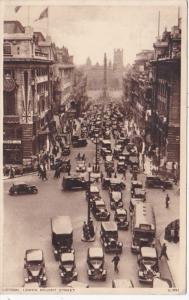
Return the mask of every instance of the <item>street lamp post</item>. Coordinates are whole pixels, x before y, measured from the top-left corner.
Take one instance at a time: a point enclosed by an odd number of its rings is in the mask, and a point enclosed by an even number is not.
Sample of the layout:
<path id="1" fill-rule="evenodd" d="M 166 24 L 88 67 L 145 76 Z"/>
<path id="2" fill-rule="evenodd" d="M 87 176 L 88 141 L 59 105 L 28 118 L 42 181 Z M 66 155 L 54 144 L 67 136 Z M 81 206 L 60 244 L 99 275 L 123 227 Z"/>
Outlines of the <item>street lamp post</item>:
<path id="1" fill-rule="evenodd" d="M 91 188 L 91 176 L 92 168 L 89 162 L 88 171 L 89 177 L 88 192 L 88 200 L 87 198 L 88 202 L 88 209 L 87 220 L 88 225 L 90 221 L 90 203 L 91 191 L 90 186 Z"/>

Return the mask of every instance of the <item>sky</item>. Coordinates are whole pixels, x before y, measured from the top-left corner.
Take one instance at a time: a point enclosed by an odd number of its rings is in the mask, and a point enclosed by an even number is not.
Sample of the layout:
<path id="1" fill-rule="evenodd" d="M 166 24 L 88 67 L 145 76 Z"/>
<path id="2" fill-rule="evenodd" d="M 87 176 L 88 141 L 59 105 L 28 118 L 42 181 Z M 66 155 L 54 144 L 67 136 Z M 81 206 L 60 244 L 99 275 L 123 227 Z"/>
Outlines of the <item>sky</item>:
<path id="1" fill-rule="evenodd" d="M 29 6 L 23 6 L 16 14 L 14 10 L 15 6 L 9 4 L 9 6 L 5 6 L 4 15 L 4 20 L 17 20 L 21 22 L 23 26 L 28 26 L 28 21 L 35 31 L 41 31 L 45 36 L 48 32 L 51 36 L 52 40 L 58 46 L 64 46 L 68 48 L 70 55 L 74 55 L 74 63 L 78 65 L 86 63 L 87 56 L 91 58 L 93 65 L 97 62 L 102 64 L 105 51 L 108 59 L 113 59 L 113 51 L 118 48 L 122 48 L 124 53 L 124 64 L 132 64 L 137 53 L 144 49 L 153 49 L 153 43 L 157 37 L 158 27 L 158 13 L 160 10 L 160 35 L 166 26 L 169 31 L 173 25 L 177 25 L 178 13 L 178 6 L 117 6 L 103 5 L 97 6 L 70 6 L 66 5 L 56 6 L 48 6 L 49 10 L 49 15 L 48 20 L 44 19 L 36 22 L 34 20 L 38 18 L 40 14 L 47 6 Z"/>

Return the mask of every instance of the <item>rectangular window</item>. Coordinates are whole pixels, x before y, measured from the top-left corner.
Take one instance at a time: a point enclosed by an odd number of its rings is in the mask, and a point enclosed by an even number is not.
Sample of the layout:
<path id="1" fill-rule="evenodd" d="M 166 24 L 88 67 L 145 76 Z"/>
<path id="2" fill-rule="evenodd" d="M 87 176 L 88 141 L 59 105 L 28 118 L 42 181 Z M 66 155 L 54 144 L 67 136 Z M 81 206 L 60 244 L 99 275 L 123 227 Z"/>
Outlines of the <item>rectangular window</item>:
<path id="1" fill-rule="evenodd" d="M 4 43 L 3 50 L 4 55 L 11 55 L 11 44 L 9 43 Z"/>

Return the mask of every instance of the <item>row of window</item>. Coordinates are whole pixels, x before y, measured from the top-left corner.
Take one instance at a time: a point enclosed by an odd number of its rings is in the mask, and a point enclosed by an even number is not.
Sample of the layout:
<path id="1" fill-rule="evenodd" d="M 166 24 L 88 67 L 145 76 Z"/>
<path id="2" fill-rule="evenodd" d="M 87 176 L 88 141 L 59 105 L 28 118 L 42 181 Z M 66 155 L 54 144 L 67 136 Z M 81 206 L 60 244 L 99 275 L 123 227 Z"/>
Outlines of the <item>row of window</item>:
<path id="1" fill-rule="evenodd" d="M 37 86 L 37 92 L 39 95 L 45 92 L 46 91 L 48 91 L 48 82 L 41 82 L 43 83 L 39 83 Z"/>
<path id="2" fill-rule="evenodd" d="M 46 68 L 37 68 L 36 70 L 37 76 L 41 76 L 48 75 L 48 69 Z"/>
<path id="3" fill-rule="evenodd" d="M 158 86 L 158 94 L 162 96 L 167 97 L 168 92 L 168 88 L 167 83 L 166 81 L 160 81 L 159 79 Z"/>

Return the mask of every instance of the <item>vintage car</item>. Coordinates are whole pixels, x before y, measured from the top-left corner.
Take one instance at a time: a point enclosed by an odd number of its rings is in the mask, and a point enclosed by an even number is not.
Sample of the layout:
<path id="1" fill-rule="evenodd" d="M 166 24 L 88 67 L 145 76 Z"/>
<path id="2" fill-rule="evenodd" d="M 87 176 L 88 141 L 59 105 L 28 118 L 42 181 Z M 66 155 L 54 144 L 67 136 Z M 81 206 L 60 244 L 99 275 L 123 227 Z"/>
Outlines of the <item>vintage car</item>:
<path id="1" fill-rule="evenodd" d="M 146 201 L 146 190 L 142 188 L 135 188 L 132 193 L 131 196 L 133 198 L 139 198 L 143 200 L 141 201 Z"/>
<path id="2" fill-rule="evenodd" d="M 121 161 L 120 160 L 117 164 L 117 173 L 125 173 L 125 172 L 127 168 L 127 166 L 125 162 Z"/>
<path id="3" fill-rule="evenodd" d="M 81 173 L 86 172 L 86 166 L 85 161 L 78 161 L 76 168 L 76 172 L 77 172 Z"/>
<path id="4" fill-rule="evenodd" d="M 179 242 L 180 236 L 180 221 L 181 220 L 177 219 L 168 224 L 165 228 L 165 232 L 164 239 L 170 242 L 174 242 L 175 243 Z"/>
<path id="5" fill-rule="evenodd" d="M 121 208 L 123 207 L 122 196 L 122 192 L 120 191 L 111 191 L 110 194 L 110 205 L 111 209 Z"/>
<path id="6" fill-rule="evenodd" d="M 105 253 L 122 253 L 122 249 L 123 245 L 121 241 L 120 243 L 118 240 L 118 230 L 116 222 L 112 221 L 107 221 L 109 222 L 102 222 L 101 224 L 101 228 L 100 235 L 103 246 Z"/>
<path id="7" fill-rule="evenodd" d="M 130 155 L 129 158 L 129 162 L 128 162 L 131 168 L 131 170 L 132 172 L 134 168 L 137 168 L 138 171 L 139 165 L 139 159 L 137 155 L 136 156 Z"/>
<path id="8" fill-rule="evenodd" d="M 112 151 L 108 149 L 102 147 L 101 149 L 101 153 L 100 151 L 102 157 L 103 157 L 104 160 L 105 158 L 105 157 L 112 154 Z"/>
<path id="9" fill-rule="evenodd" d="M 160 277 L 158 262 L 158 255 L 156 249 L 153 247 L 141 247 L 140 252 L 140 253 L 138 256 L 138 262 L 139 268 L 138 273 L 139 281 L 145 283 L 153 283 L 154 276 L 155 277 Z"/>
<path id="10" fill-rule="evenodd" d="M 51 219 L 51 234 L 53 250 L 54 256 L 56 260 L 59 260 L 62 253 L 69 252 L 75 252 L 74 251 L 72 247 L 73 241 L 73 230 L 71 220 L 69 216 L 57 216 Z"/>
<path id="11" fill-rule="evenodd" d="M 147 175 L 145 184 L 147 188 L 161 188 L 170 189 L 174 186 L 173 185 L 172 181 L 168 180 L 161 179 L 160 177 L 156 176 L 148 176 Z"/>
<path id="12" fill-rule="evenodd" d="M 60 258 L 60 265 L 59 265 L 61 280 L 62 278 L 62 283 L 68 283 L 74 280 L 77 280 L 78 275 L 76 270 L 75 261 L 75 257 L 74 253 L 70 252 L 71 253 L 61 253 Z"/>
<path id="13" fill-rule="evenodd" d="M 77 147 L 83 147 L 87 146 L 87 139 L 86 138 L 82 138 L 78 136 L 79 137 L 75 138 L 76 139 L 72 141 L 72 146 L 76 148 Z"/>
<path id="14" fill-rule="evenodd" d="M 116 279 L 112 280 L 112 288 L 126 289 L 127 288 L 134 288 L 133 282 L 129 279 L 125 278 L 121 279 Z"/>
<path id="15" fill-rule="evenodd" d="M 63 156 L 66 156 L 70 155 L 71 151 L 70 150 L 70 146 L 68 145 L 64 145 L 63 149 L 61 153 Z"/>
<path id="16" fill-rule="evenodd" d="M 33 282 L 37 282 L 39 285 L 40 286 L 46 286 L 47 280 L 46 272 L 45 268 L 45 264 L 44 260 L 43 251 L 40 249 L 28 249 L 30 250 L 26 250 L 24 261 L 24 279 L 25 283 Z"/>
<path id="17" fill-rule="evenodd" d="M 125 185 L 124 181 L 118 178 L 114 178 L 107 177 L 103 178 L 102 183 L 102 189 L 110 189 L 111 187 L 111 190 L 115 190 L 119 191 L 123 189 L 125 189 L 126 185 Z"/>
<path id="18" fill-rule="evenodd" d="M 34 185 L 29 185 L 25 183 L 21 183 L 15 184 L 13 183 L 9 190 L 9 194 L 11 195 L 26 194 L 36 194 L 38 191 L 37 187 Z"/>
<path id="19" fill-rule="evenodd" d="M 127 213 L 126 209 L 122 208 L 118 208 L 115 210 L 114 219 L 114 220 L 117 224 L 119 230 L 128 230 L 129 226 L 129 222 L 127 218 Z"/>
<path id="20" fill-rule="evenodd" d="M 67 172 L 71 170 L 71 166 L 70 159 L 67 159 L 57 158 L 55 161 L 54 165 L 52 169 L 56 170 L 56 169 L 60 168 L 61 172 Z"/>
<path id="21" fill-rule="evenodd" d="M 125 189 L 126 186 L 123 180 L 119 178 L 110 178 L 110 182 L 109 187 L 110 191 L 120 191 L 124 189 Z"/>
<path id="22" fill-rule="evenodd" d="M 88 279 L 91 280 L 99 280 L 104 281 L 106 280 L 107 272 L 104 268 L 104 255 L 103 251 L 101 247 L 92 247 L 88 249 L 87 261 L 88 267 L 87 273 L 88 275 Z"/>
<path id="23" fill-rule="evenodd" d="M 100 192 L 98 186 L 97 186 L 93 184 L 91 184 L 90 187 L 90 194 L 88 190 L 86 192 L 86 199 L 88 202 L 88 198 L 90 195 L 90 201 L 92 204 L 93 200 L 102 198 L 100 196 Z"/>
<path id="24" fill-rule="evenodd" d="M 93 199 L 91 210 L 94 216 L 97 221 L 108 221 L 110 218 L 110 214 L 107 209 L 105 203 L 102 199 L 95 199 L 94 201 Z"/>
<path id="25" fill-rule="evenodd" d="M 63 190 L 82 189 L 86 189 L 88 185 L 88 181 L 82 176 L 78 174 L 71 174 L 69 175 L 64 175 L 63 177 L 62 184 Z"/>
<path id="26" fill-rule="evenodd" d="M 114 158 L 118 159 L 118 158 L 122 151 L 123 150 L 122 145 L 118 144 L 117 144 L 114 149 L 113 152 Z"/>
<path id="27" fill-rule="evenodd" d="M 104 148 L 111 151 L 111 141 L 109 140 L 104 139 L 103 141 L 102 139 L 102 148 Z"/>
<path id="28" fill-rule="evenodd" d="M 143 186 L 143 185 L 141 181 L 133 180 L 131 180 L 131 186 L 130 191 L 131 189 L 131 195 L 135 194 L 134 193 L 135 188 L 141 188 L 142 190 Z"/>

